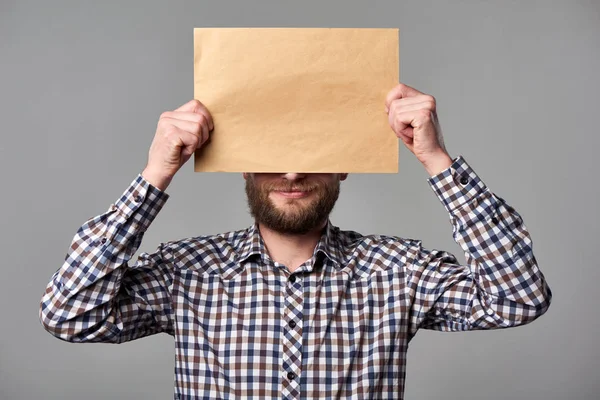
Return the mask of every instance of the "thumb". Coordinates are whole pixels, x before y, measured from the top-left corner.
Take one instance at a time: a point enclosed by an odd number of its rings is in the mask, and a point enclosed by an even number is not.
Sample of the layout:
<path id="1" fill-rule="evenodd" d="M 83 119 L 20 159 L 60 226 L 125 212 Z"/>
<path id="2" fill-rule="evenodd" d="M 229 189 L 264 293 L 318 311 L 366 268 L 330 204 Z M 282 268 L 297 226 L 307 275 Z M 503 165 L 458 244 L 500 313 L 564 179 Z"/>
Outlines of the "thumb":
<path id="1" fill-rule="evenodd" d="M 193 112 L 195 113 L 200 107 L 200 103 L 197 99 L 193 99 L 188 102 L 182 105 L 174 111 Z"/>

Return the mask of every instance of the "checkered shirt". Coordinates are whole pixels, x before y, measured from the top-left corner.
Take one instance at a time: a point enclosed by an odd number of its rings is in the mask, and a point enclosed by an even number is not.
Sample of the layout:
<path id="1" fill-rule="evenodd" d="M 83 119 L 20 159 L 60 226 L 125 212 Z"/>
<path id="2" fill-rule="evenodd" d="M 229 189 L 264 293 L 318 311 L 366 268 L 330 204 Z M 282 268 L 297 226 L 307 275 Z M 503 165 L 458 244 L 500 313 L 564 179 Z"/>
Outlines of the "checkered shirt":
<path id="1" fill-rule="evenodd" d="M 256 224 L 244 230 L 163 243 L 153 253 L 142 253 L 135 262 L 131 262 L 146 230 L 169 197 L 139 176 L 108 211 L 87 221 L 75 235 L 63 265 L 52 277 L 41 300 L 40 318 L 45 329 L 58 338 L 72 342 L 102 342 L 119 343 L 162 332 L 174 336 L 176 347 L 174 399 L 403 399 L 408 344 L 419 328 L 447 331 L 463 331 L 513 327 L 533 321 L 548 309 L 552 295 L 533 255 L 531 238 L 519 214 L 501 198 L 493 194 L 463 159 L 459 156 L 448 169 L 427 180 L 449 214 L 454 238 L 466 254 L 467 265 L 460 265 L 451 253 L 425 249 L 418 240 L 382 235 L 366 235 L 340 229 L 329 221 L 311 258 L 293 273 L 269 257 Z"/>

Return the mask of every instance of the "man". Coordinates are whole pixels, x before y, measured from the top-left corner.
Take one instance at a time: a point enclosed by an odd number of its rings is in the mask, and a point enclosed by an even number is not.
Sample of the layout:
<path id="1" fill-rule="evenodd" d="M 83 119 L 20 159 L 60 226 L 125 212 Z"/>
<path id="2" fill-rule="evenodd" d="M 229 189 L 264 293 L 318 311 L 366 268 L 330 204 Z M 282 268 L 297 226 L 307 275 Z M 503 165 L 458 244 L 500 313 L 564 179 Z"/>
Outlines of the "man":
<path id="1" fill-rule="evenodd" d="M 45 328 L 58 338 L 73 342 L 122 342 L 165 331 L 176 340 L 175 398 L 284 398 L 375 398 L 398 399 L 403 397 L 407 345 L 419 328 L 453 331 L 504 328 L 529 323 L 547 311 L 552 296 L 532 252 L 532 242 L 519 214 L 486 187 L 462 157 L 452 159 L 444 148 L 436 122 L 435 99 L 401 83 L 390 91 L 384 103 L 391 128 L 430 174 L 429 184 L 449 213 L 456 242 L 464 249 L 468 265 L 460 265 L 451 253 L 422 248 L 420 241 L 377 235 L 366 236 L 336 228 L 328 219 L 346 174 L 244 173 L 249 206 L 256 223 L 246 230 L 163 243 L 151 254 L 143 253 L 135 263 L 130 263 L 143 235 L 169 196 L 164 192 L 177 171 L 208 138 L 214 124 L 208 110 L 197 99 L 161 115 L 145 169 L 112 207 L 105 213 L 87 221 L 76 233 L 63 266 L 52 277 L 41 302 L 40 318 Z"/>

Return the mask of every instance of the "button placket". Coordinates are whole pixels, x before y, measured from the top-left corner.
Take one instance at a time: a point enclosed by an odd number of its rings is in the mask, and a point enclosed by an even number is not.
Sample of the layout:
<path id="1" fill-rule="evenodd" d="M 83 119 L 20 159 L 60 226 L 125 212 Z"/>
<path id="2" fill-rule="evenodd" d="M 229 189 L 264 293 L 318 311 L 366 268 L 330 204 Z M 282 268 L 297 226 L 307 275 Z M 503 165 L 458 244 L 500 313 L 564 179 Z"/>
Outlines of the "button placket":
<path id="1" fill-rule="evenodd" d="M 293 274 L 288 277 L 285 289 L 285 306 L 282 311 L 283 334 L 282 343 L 282 372 L 283 376 L 282 383 L 282 393 L 284 398 L 299 398 L 300 393 L 298 376 L 301 374 L 302 352 L 302 326 L 301 322 L 303 318 L 303 280 L 301 276 L 297 274 Z"/>

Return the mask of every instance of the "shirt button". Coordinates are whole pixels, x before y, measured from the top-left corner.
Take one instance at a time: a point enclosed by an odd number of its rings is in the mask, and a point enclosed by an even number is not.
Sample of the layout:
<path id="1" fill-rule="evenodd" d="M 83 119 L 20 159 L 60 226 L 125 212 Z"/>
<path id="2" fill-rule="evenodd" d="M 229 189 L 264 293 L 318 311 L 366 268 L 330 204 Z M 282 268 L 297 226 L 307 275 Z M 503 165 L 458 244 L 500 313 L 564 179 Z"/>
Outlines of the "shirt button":
<path id="1" fill-rule="evenodd" d="M 102 244 L 106 243 L 107 239 L 104 237 L 101 238 L 101 242 Z"/>
<path id="2" fill-rule="evenodd" d="M 292 372 L 288 372 L 287 377 L 290 380 L 294 380 L 296 377 L 296 375 Z"/>
<path id="3" fill-rule="evenodd" d="M 296 327 L 296 323 L 295 321 L 291 321 L 290 320 L 289 325 L 291 328 L 295 328 Z"/>
<path id="4" fill-rule="evenodd" d="M 136 195 L 134 199 L 136 203 L 137 201 L 138 203 L 142 201 L 142 197 L 140 195 L 137 195 L 137 197 Z"/>
<path id="5" fill-rule="evenodd" d="M 495 224 L 498 224 L 499 221 L 498 220 L 496 217 L 492 217 L 491 221 Z"/>
<path id="6" fill-rule="evenodd" d="M 469 181 L 468 177 L 466 176 L 462 176 L 460 179 L 460 183 L 464 185 L 466 185 Z"/>
<path id="7" fill-rule="evenodd" d="M 293 283 L 296 281 L 296 277 L 295 275 L 291 275 L 289 278 L 289 280 L 292 284 Z"/>

